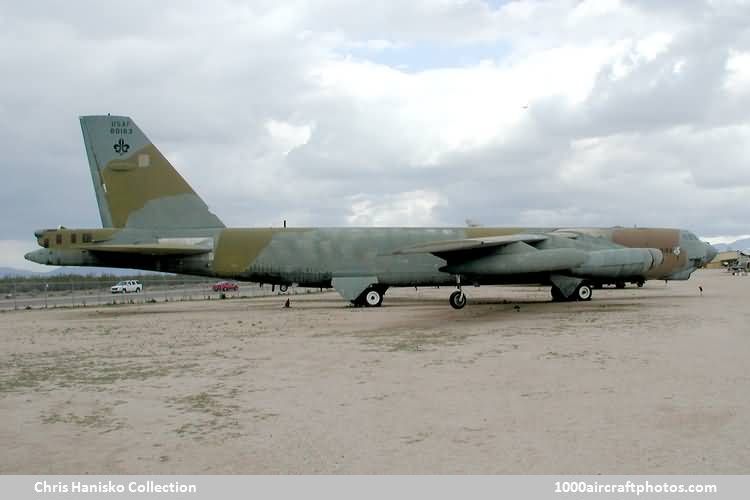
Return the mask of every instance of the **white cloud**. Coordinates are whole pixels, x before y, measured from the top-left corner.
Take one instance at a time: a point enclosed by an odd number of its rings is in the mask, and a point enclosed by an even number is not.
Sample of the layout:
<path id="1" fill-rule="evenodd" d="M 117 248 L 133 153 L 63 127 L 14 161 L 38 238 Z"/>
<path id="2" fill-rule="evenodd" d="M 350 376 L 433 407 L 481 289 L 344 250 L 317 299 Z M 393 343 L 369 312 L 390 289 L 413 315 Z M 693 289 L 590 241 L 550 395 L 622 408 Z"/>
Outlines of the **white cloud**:
<path id="1" fill-rule="evenodd" d="M 287 155 L 293 150 L 305 144 L 309 141 L 313 129 L 313 125 L 294 125 L 285 122 L 272 119 L 266 122 L 266 128 L 271 137 L 275 148 L 279 150 L 283 155 Z"/>
<path id="2" fill-rule="evenodd" d="M 605 15 L 618 12 L 622 6 L 620 0 L 583 0 L 572 10 L 569 18 L 574 21 L 587 20 L 593 18 L 598 18 Z"/>
<path id="3" fill-rule="evenodd" d="M 568 106 L 576 106 L 586 98 L 592 89 L 598 72 L 617 50 L 617 46 L 595 45 L 590 47 L 561 47 L 540 52 L 523 61 L 506 64 L 497 64 L 485 61 L 470 67 L 438 69 L 412 73 L 366 61 L 346 59 L 324 61 L 310 72 L 311 81 L 327 93 L 349 99 L 358 110 L 366 110 L 368 126 L 376 137 L 381 129 L 389 134 L 386 139 L 398 144 L 408 162 L 417 165 L 437 165 L 446 154 L 469 151 L 495 143 L 501 143 L 527 120 L 528 110 L 538 99 L 559 98 Z"/>
<path id="4" fill-rule="evenodd" d="M 351 209 L 346 221 L 351 225 L 358 226 L 428 226 L 433 225 L 437 222 L 434 217 L 434 210 L 441 200 L 437 193 L 426 191 L 414 191 L 392 195 L 380 196 L 375 199 L 369 196 L 361 194 L 350 197 Z"/>
<path id="5" fill-rule="evenodd" d="M 646 60 L 644 61 L 651 61 L 667 50 L 674 36 L 668 33 L 658 32 L 639 40 L 636 44 L 636 52 Z"/>
<path id="6" fill-rule="evenodd" d="M 736 93 L 747 93 L 750 88 L 750 51 L 746 52 L 739 51 L 732 49 L 726 63 L 726 78 L 724 84 L 725 88 L 731 92 Z"/>

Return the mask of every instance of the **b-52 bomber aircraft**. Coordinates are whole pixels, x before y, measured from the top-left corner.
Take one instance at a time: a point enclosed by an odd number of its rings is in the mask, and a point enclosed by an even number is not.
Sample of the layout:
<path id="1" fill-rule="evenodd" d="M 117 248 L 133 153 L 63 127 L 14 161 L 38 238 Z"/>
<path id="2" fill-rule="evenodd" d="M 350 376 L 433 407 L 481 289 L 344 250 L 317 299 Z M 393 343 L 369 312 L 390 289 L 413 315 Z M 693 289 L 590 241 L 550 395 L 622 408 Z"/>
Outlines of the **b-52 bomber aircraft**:
<path id="1" fill-rule="evenodd" d="M 552 298 L 558 301 L 591 300 L 593 287 L 606 283 L 643 282 L 650 279 L 687 280 L 693 271 L 713 259 L 715 249 L 686 230 L 643 228 L 506 228 L 472 227 L 463 228 L 357 227 L 331 228 L 227 228 L 128 116 L 81 116 L 80 121 L 103 228 L 97 229 L 45 229 L 34 232 L 40 248 L 25 255 L 28 260 L 47 265 L 116 267 L 205 276 L 281 285 L 333 288 L 357 306 L 380 306 L 388 287 L 449 285 L 456 287 L 449 300 L 451 306 L 460 310 L 468 301 L 462 285 L 506 284 L 533 284 L 550 286 Z"/>

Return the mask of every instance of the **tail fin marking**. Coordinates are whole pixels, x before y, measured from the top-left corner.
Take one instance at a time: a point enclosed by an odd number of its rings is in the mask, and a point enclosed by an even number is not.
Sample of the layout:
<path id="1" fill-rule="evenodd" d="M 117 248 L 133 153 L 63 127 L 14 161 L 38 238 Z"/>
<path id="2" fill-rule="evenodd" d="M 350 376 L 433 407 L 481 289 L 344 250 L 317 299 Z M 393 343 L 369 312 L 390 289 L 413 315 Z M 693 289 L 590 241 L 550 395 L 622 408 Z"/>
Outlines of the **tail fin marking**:
<path id="1" fill-rule="evenodd" d="M 210 212 L 207 206 L 169 162 L 129 117 L 107 116 L 85 116 L 80 118 L 84 141 L 103 227 L 172 228 L 215 228 L 224 226 L 217 216 Z"/>

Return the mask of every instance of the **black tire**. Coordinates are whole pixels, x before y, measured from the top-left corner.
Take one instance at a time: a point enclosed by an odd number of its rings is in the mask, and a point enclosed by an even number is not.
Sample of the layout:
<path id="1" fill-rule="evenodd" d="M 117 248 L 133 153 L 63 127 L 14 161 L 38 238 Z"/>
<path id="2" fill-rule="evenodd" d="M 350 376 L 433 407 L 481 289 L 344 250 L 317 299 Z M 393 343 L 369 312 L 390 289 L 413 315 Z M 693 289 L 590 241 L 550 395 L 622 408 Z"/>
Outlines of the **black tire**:
<path id="1" fill-rule="evenodd" d="M 288 285 L 284 284 L 280 285 L 279 286 L 279 290 L 282 294 L 283 293 L 287 292 L 288 288 Z"/>
<path id="2" fill-rule="evenodd" d="M 465 294 L 460 290 L 456 290 L 450 295 L 449 300 L 450 305 L 455 309 L 462 309 L 466 305 L 467 299 Z"/>
<path id="3" fill-rule="evenodd" d="M 378 289 L 372 288 L 364 292 L 363 300 L 365 307 L 378 307 L 382 305 L 383 299 L 383 294 Z"/>
<path id="4" fill-rule="evenodd" d="M 617 289 L 624 289 L 626 286 L 625 282 L 621 281 L 617 281 L 615 285 Z"/>
<path id="5" fill-rule="evenodd" d="M 564 301 L 567 299 L 566 298 L 561 291 L 557 286 L 553 285 L 550 290 L 553 302 L 559 302 Z"/>
<path id="6" fill-rule="evenodd" d="M 577 287 L 574 294 L 575 300 L 582 301 L 590 301 L 592 297 L 592 291 L 591 286 L 585 283 L 583 283 Z"/>

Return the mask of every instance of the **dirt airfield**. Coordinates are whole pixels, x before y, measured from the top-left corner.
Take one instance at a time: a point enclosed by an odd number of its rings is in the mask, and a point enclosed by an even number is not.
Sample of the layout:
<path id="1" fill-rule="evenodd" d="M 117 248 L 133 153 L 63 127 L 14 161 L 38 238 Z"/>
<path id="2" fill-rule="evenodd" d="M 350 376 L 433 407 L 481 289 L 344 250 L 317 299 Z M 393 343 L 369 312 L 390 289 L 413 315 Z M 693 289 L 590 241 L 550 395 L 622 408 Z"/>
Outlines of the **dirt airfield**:
<path id="1" fill-rule="evenodd" d="M 750 473 L 750 277 L 733 277 L 719 270 L 697 272 L 689 282 L 649 282 L 644 289 L 596 290 L 593 302 L 550 304 L 548 289 L 533 287 L 468 287 L 469 305 L 457 312 L 447 304 L 448 288 L 390 290 L 381 309 L 348 308 L 336 293 L 293 296 L 291 309 L 282 308 L 285 297 L 275 297 L 7 312 L 0 314 L 0 473 L 477 473 L 739 473 Z"/>

